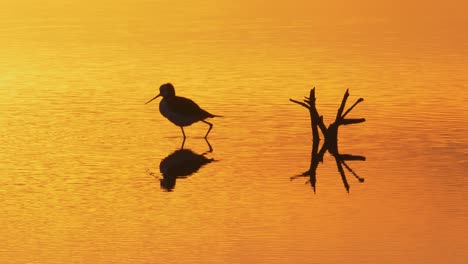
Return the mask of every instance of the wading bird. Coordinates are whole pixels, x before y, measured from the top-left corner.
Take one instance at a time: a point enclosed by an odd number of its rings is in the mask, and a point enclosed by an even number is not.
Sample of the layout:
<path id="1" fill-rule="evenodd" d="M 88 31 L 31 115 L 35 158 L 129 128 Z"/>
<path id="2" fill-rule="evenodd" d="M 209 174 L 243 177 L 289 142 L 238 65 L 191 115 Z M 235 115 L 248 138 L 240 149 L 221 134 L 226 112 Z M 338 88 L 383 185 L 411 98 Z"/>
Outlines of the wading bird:
<path id="1" fill-rule="evenodd" d="M 171 83 L 167 83 L 161 85 L 159 89 L 159 94 L 147 102 L 146 104 L 161 96 L 163 98 L 160 102 L 159 109 L 160 113 L 170 121 L 181 128 L 183 135 L 185 141 L 186 136 L 183 127 L 185 126 L 189 126 L 196 122 L 201 121 L 209 125 L 209 128 L 205 136 L 205 140 L 213 127 L 213 124 L 204 120 L 208 118 L 221 117 L 217 115 L 214 115 L 199 107 L 196 103 L 189 99 L 175 95 L 175 91 L 174 87 Z"/>

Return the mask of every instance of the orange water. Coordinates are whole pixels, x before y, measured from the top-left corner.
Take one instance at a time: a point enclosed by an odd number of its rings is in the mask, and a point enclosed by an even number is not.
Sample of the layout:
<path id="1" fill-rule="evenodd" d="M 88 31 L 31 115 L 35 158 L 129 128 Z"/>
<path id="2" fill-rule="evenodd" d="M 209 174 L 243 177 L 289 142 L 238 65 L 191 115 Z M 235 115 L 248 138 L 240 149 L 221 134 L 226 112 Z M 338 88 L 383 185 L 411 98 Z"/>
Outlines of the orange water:
<path id="1" fill-rule="evenodd" d="M 0 23 L 0 150 L 1 263 L 409 263 L 463 263 L 467 258 L 466 170 L 468 166 L 468 141 L 466 135 L 468 42 L 463 30 L 463 8 L 449 1 L 444 5 L 426 4 L 423 12 L 416 6 L 373 4 L 369 1 L 360 1 L 354 6 L 340 7 L 336 0 L 326 4 L 291 1 L 265 6 L 258 1 L 241 1 L 237 4 L 209 0 L 202 5 L 164 1 L 91 1 L 76 3 L 49 0 L 42 3 L 19 1 L 2 3 Z M 181 146 L 181 131 L 160 115 L 156 103 L 143 104 L 156 95 L 159 84 L 172 81 L 178 94 L 193 99 L 208 111 L 225 117 L 213 119 L 214 127 L 209 138 L 214 151 L 205 155 L 216 160 L 185 179 L 178 179 L 171 193 L 160 188 L 159 162 Z M 340 128 L 340 152 L 366 156 L 367 160 L 347 163 L 366 182 L 360 183 L 347 171 L 350 193 L 345 189 L 333 158 L 327 154 L 317 170 L 317 190 L 315 194 L 305 178 L 289 179 L 309 169 L 311 146 L 310 123 L 307 110 L 288 101 L 289 97 L 300 100 L 316 85 L 317 107 L 327 124 L 332 122 L 346 88 L 350 88 L 349 106 L 360 97 L 366 99 L 348 115 L 354 118 L 366 118 L 367 122 Z M 185 129 L 188 136 L 184 146 L 199 154 L 209 149 L 202 137 L 208 128 L 202 122 Z"/>

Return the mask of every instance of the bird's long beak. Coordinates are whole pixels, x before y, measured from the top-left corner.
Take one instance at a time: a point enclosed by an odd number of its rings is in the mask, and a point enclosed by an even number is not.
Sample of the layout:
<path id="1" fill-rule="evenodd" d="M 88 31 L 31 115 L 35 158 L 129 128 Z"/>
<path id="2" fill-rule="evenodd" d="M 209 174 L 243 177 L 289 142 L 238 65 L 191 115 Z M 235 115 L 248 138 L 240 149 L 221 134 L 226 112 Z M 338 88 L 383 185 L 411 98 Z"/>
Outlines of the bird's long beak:
<path id="1" fill-rule="evenodd" d="M 162 95 L 160 94 L 159 94 L 144 104 L 148 104 L 149 103 L 160 96 Z"/>

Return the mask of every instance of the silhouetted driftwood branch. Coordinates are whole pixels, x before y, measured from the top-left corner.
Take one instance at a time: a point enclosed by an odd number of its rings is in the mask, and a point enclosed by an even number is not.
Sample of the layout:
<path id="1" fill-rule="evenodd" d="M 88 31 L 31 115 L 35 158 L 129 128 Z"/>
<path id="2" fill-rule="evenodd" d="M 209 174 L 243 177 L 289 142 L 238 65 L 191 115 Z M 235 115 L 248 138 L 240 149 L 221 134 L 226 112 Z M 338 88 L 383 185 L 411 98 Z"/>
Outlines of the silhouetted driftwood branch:
<path id="1" fill-rule="evenodd" d="M 365 122 L 365 118 L 361 118 L 357 119 L 342 119 L 339 124 L 340 125 L 344 125 L 355 124 Z"/>
<path id="2" fill-rule="evenodd" d="M 355 124 L 365 122 L 364 118 L 352 119 L 354 118 L 345 119 L 346 115 L 358 104 L 364 100 L 363 98 L 359 98 L 351 107 L 344 111 L 349 94 L 349 89 L 346 90 L 339 108 L 334 122 L 327 127 L 323 122 L 323 117 L 319 115 L 315 104 L 316 100 L 315 95 L 315 87 L 310 90 L 310 95 L 301 102 L 296 100 L 290 99 L 291 102 L 298 104 L 308 109 L 310 116 L 313 141 L 311 157 L 311 164 L 309 170 L 299 175 L 290 178 L 293 179 L 303 176 L 309 176 L 310 180 L 309 181 L 315 193 L 316 176 L 316 172 L 319 162 L 323 162 L 323 157 L 326 151 L 327 151 L 333 155 L 336 161 L 337 167 L 342 179 L 345 189 L 349 192 L 349 185 L 347 181 L 343 166 L 357 178 L 361 183 L 365 180 L 359 177 L 345 162 L 347 160 L 357 160 L 364 161 L 366 157 L 347 154 L 339 154 L 338 147 L 338 130 L 339 126 L 344 125 Z M 318 150 L 320 139 L 318 128 L 321 130 L 325 140 L 320 151 Z"/>
<path id="3" fill-rule="evenodd" d="M 289 100 L 291 101 L 300 105 L 301 105 L 306 108 L 309 109 L 310 107 L 308 104 L 301 102 L 291 99 Z"/>
<path id="4" fill-rule="evenodd" d="M 362 98 L 360 98 L 342 115 L 342 118 L 344 118 L 357 104 L 365 100 Z"/>

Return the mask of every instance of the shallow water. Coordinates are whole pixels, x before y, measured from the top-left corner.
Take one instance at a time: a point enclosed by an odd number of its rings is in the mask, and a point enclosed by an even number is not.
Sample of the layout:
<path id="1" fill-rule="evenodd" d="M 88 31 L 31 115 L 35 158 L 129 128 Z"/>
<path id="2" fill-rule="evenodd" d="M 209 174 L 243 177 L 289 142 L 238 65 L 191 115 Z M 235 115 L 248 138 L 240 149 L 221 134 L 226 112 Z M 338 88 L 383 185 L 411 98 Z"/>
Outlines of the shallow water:
<path id="1" fill-rule="evenodd" d="M 148 10 L 157 9 L 181 11 L 185 7 L 146 2 L 131 5 L 122 0 L 122 5 L 111 8 L 112 14 L 98 16 L 107 9 L 101 6 L 69 17 L 72 7 L 52 5 L 61 11 L 45 17 L 41 10 L 26 17 L 4 16 L 0 33 L 2 53 L 0 83 L 0 164 L 1 236 L 5 242 L 0 251 L 0 262 L 5 263 L 433 263 L 462 263 L 467 257 L 466 175 L 468 148 L 466 119 L 468 46 L 466 39 L 453 28 L 444 26 L 419 34 L 384 21 L 337 22 L 325 28 L 314 19 L 301 16 L 295 18 L 275 17 L 266 12 L 257 17 L 217 11 L 211 6 L 201 7 L 201 15 L 177 12 L 163 12 L 156 16 Z M 172 81 L 178 95 L 190 97 L 208 111 L 224 117 L 211 120 L 214 126 L 209 138 L 213 152 L 203 138 L 207 125 L 199 123 L 185 129 L 188 136 L 183 147 L 212 160 L 187 177 L 177 179 L 170 188 L 161 188 L 160 162 L 180 148 L 182 142 L 181 131 L 158 113 L 158 103 L 143 104 L 158 93 L 159 84 Z M 305 178 L 289 179 L 309 169 L 312 143 L 309 117 L 307 110 L 290 102 L 289 98 L 300 100 L 316 86 L 317 108 L 327 125 L 333 121 L 346 88 L 350 89 L 349 106 L 362 96 L 364 100 L 348 116 L 366 119 L 366 123 L 339 128 L 339 148 L 342 153 L 366 156 L 366 161 L 346 162 L 365 181 L 361 183 L 349 172 L 345 172 L 351 189 L 347 193 L 332 156 L 327 153 L 317 170 L 316 193 Z M 189 166 L 183 161 L 175 161 L 177 169 Z"/>

